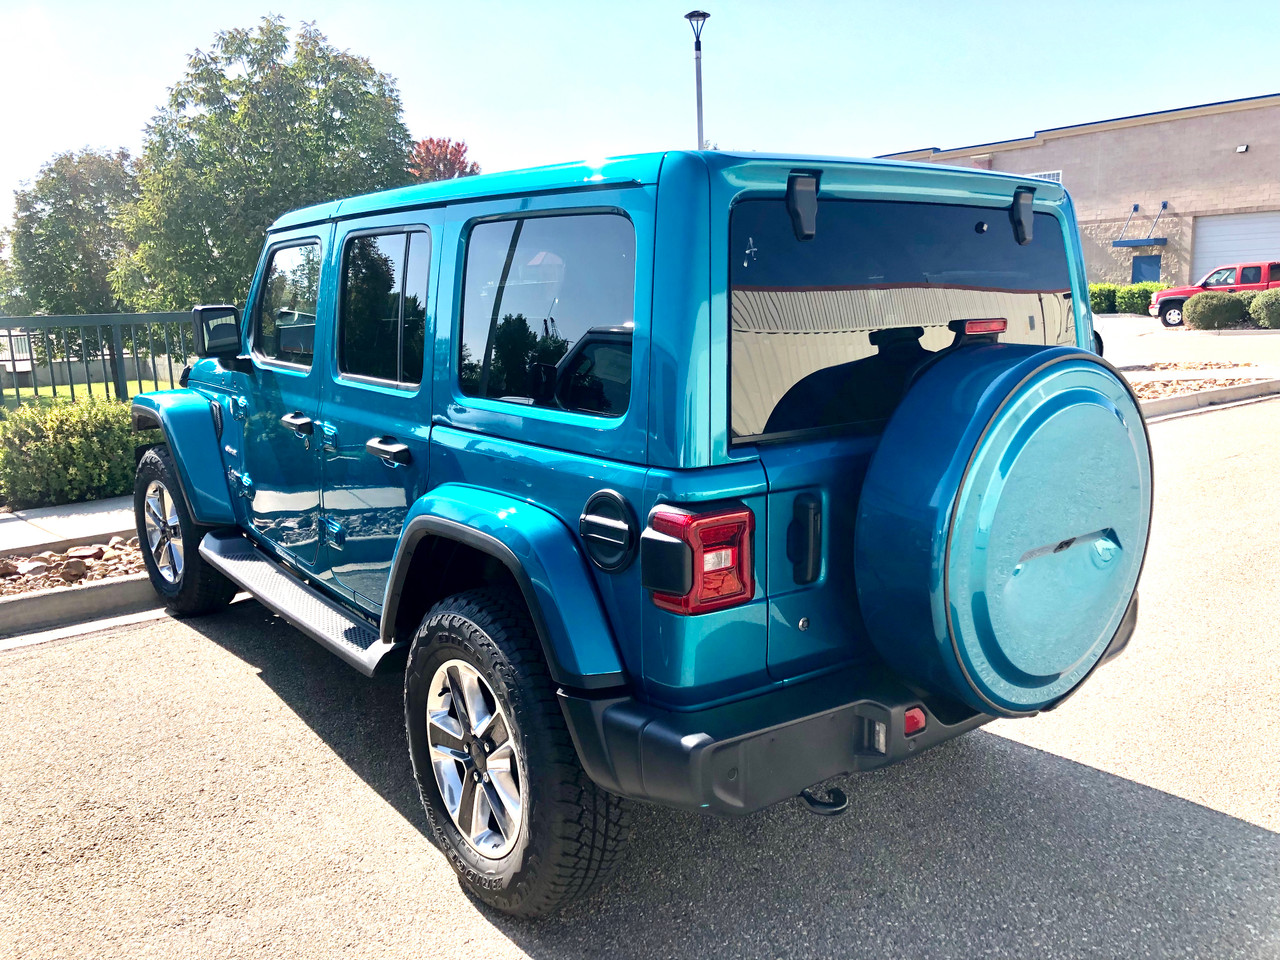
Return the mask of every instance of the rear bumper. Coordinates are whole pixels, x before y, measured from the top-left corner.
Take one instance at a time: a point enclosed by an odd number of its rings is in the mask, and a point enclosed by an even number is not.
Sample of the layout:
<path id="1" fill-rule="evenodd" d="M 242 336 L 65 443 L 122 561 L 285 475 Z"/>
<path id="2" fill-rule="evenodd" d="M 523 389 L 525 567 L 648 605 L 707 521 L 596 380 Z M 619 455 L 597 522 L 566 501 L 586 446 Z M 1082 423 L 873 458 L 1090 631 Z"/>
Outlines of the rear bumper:
<path id="1" fill-rule="evenodd" d="M 673 712 L 640 703 L 631 698 L 593 699 L 560 693 L 561 707 L 586 772 L 597 784 L 615 794 L 676 807 L 732 815 L 751 813 L 799 793 L 803 789 L 837 775 L 879 768 L 902 760 L 993 719 L 954 702 L 920 697 L 883 667 L 855 667 L 813 679 L 742 701 L 695 712 Z M 928 719 L 923 731 L 907 738 L 904 733 L 904 712 L 919 705 Z M 884 753 L 876 749 L 874 723 L 885 723 Z"/>
<path id="2" fill-rule="evenodd" d="M 750 814 L 834 776 L 876 769 L 896 763 L 995 719 L 951 700 L 919 694 L 884 666 L 859 666 L 803 681 L 756 697 L 694 712 L 669 711 L 626 697 L 590 697 L 558 692 L 561 707 L 584 770 L 598 785 L 615 794 L 674 807 L 728 815 Z M 1136 627 L 1138 599 L 1135 593 L 1118 630 L 1094 670 L 1123 653 Z M 925 729 L 909 737 L 904 732 L 904 714 L 915 706 L 925 710 Z M 884 750 L 877 749 L 875 723 L 885 724 Z"/>

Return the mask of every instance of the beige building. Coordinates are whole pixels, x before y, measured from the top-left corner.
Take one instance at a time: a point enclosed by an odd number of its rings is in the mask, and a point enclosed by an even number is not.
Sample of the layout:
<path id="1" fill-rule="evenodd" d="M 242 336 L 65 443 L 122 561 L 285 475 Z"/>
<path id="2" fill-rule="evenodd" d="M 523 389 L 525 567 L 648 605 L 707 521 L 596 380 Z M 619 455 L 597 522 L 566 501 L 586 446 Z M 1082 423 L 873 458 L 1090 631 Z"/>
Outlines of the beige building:
<path id="1" fill-rule="evenodd" d="M 1280 260 L 1280 93 L 1043 130 L 1027 138 L 945 150 L 931 148 L 887 155 L 894 159 L 934 162 L 1042 177 L 1061 182 L 1073 198 L 1082 235 L 1090 281 L 1120 282 L 1153 279 L 1179 284 L 1197 281 L 1217 265 L 1245 261 Z"/>

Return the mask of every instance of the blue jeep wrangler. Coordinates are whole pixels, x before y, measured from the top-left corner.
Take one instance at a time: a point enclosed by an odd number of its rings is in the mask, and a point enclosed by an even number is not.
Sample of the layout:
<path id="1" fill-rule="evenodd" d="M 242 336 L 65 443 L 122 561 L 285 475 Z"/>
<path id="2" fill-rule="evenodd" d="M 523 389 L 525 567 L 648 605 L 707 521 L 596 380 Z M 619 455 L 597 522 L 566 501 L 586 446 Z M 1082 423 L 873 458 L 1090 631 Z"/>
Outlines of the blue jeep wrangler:
<path id="1" fill-rule="evenodd" d="M 1069 198 L 1058 184 L 984 172 L 889 162 L 672 152 L 434 183 L 323 204 L 286 214 L 270 230 L 243 315 L 228 305 L 194 310 L 198 355 L 181 389 L 137 396 L 134 423 L 165 435 L 140 458 L 134 502 L 152 583 L 177 616 L 211 613 L 243 589 L 364 674 L 402 672 L 408 748 L 433 837 L 475 896 L 514 915 L 539 915 L 581 894 L 613 864 L 628 832 L 627 799 L 733 816 L 799 795 L 814 812 L 837 813 L 848 801 L 824 780 L 897 762 L 998 717 L 1026 717 L 1057 706 L 1130 640 L 1152 499 L 1150 448 L 1139 406 L 1125 381 L 1095 353 L 1080 244 Z"/>

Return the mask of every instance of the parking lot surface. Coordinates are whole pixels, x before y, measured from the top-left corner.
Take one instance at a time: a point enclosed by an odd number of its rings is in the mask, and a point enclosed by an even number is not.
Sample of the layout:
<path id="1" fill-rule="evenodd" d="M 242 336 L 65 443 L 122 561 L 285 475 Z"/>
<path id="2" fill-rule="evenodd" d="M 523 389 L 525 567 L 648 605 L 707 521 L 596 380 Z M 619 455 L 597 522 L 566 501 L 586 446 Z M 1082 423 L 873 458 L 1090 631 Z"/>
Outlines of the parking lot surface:
<path id="1" fill-rule="evenodd" d="M 1155 424 L 1157 507 L 1138 630 L 1128 652 L 1058 710 L 1035 719 L 995 724 L 892 769 L 844 781 L 852 806 L 843 818 L 818 819 L 792 801 L 738 822 L 638 807 L 634 840 L 620 871 L 595 897 L 546 922 L 515 922 L 471 903 L 428 840 L 407 761 L 398 682 L 365 680 L 250 600 L 197 622 L 159 620 L 0 655 L 0 957 L 537 957 L 1280 957 L 1280 627 L 1280 399 Z"/>

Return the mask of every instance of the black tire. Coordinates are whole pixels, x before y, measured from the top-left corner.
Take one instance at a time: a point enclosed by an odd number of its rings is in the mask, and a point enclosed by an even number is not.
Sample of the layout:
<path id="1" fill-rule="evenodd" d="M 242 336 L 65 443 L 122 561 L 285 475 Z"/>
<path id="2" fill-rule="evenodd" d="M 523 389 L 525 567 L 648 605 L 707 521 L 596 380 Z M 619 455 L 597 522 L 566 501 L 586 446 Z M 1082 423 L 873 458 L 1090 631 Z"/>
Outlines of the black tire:
<path id="1" fill-rule="evenodd" d="M 196 524 L 189 513 L 181 489 L 176 468 L 167 447 L 161 445 L 148 450 L 140 460 L 135 479 L 134 499 L 135 519 L 141 553 L 153 587 L 164 601 L 167 609 L 177 617 L 196 616 L 213 612 L 226 606 L 236 594 L 236 586 L 203 560 L 198 551 L 201 540 L 211 528 Z M 172 505 L 180 535 L 182 559 L 181 569 L 177 573 L 163 574 L 151 548 L 145 516 L 147 492 L 153 483 L 160 483 L 172 497 Z"/>
<path id="2" fill-rule="evenodd" d="M 519 917 L 545 916 L 584 894 L 611 871 L 631 830 L 628 803 L 600 789 L 583 771 L 562 716 L 530 615 L 518 596 L 501 590 L 475 589 L 449 597 L 428 611 L 413 641 L 406 670 L 404 697 L 406 726 L 413 769 L 433 837 L 470 894 L 500 911 Z M 438 669 L 457 659 L 471 665 L 488 686 L 510 728 L 509 734 L 517 750 L 523 811 L 517 834 L 507 853 L 496 860 L 483 855 L 464 838 L 444 801 L 431 763 L 426 720 L 428 695 Z"/>
<path id="3" fill-rule="evenodd" d="M 1178 327 L 1184 325 L 1183 316 L 1184 302 L 1180 301 L 1169 303 L 1165 303 L 1160 306 L 1159 313 L 1159 317 L 1162 323 L 1166 327 Z"/>

